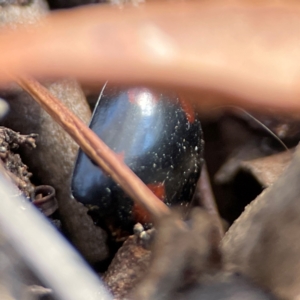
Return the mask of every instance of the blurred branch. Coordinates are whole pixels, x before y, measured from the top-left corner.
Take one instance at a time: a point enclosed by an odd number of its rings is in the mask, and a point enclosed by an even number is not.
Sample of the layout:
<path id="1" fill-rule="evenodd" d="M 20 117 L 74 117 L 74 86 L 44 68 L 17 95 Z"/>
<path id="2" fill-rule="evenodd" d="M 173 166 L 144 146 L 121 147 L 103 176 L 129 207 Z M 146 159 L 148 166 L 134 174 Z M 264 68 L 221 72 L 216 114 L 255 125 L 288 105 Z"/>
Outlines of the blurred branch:
<path id="1" fill-rule="evenodd" d="M 219 240 L 223 239 L 224 234 L 224 230 L 222 222 L 217 206 L 215 199 L 210 182 L 210 180 L 206 164 L 205 162 L 202 167 L 201 176 L 197 184 L 197 186 L 194 197 L 198 202 L 202 208 L 203 208 L 210 214 L 212 219 L 214 223 L 218 229 L 219 236 Z"/>
<path id="2" fill-rule="evenodd" d="M 122 9 L 105 5 L 96 5 L 52 13 L 38 24 L 12 31 L 5 28 L 0 30 L 1 57 L 0 62 L 3 70 L 8 70 L 16 74 L 27 73 L 36 76 L 56 77 L 63 76 L 75 76 L 83 81 L 96 84 L 107 79 L 123 83 L 157 85 L 190 91 L 191 99 L 202 105 L 231 104 L 259 109 L 268 106 L 283 109 L 300 109 L 298 80 L 300 69 L 300 4 L 294 1 L 278 2 L 267 1 L 245 2 L 191 1 L 193 2 L 157 2 L 140 5 L 138 7 L 126 6 Z M 0 73 L 0 82 L 8 81 L 6 74 Z"/>
<path id="3" fill-rule="evenodd" d="M 15 188 L 7 179 L 7 175 L 0 173 L 0 217 L 1 233 L 3 233 L 5 238 L 14 248 L 25 262 L 44 283 L 55 292 L 56 299 L 66 300 L 67 299 L 78 300 L 82 299 L 99 300 L 110 300 L 113 298 L 100 279 L 90 268 L 82 258 L 64 238 L 44 217 L 31 203 L 24 198 L 15 194 Z M 6 271 L 9 271 L 8 262 L 6 262 Z M 1 242 L 1 251 L 3 250 L 3 239 Z M 16 282 L 10 282 L 15 288 Z M 2 299 L 9 299 L 2 294 Z M 1 279 L 3 286 L 3 277 Z M 2 252 L 1 255 L 5 258 Z"/>

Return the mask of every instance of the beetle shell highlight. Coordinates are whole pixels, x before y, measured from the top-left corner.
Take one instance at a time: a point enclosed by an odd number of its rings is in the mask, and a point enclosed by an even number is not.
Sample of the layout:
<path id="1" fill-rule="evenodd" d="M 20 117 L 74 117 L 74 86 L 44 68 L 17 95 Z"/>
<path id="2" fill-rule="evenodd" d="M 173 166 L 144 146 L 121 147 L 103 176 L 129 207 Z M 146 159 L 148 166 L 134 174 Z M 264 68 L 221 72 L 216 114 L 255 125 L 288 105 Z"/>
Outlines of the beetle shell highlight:
<path id="1" fill-rule="evenodd" d="M 173 93 L 166 93 L 139 87 L 123 89 L 105 87 L 102 91 L 91 121 L 90 127 L 133 171 L 151 190 L 159 198 L 169 206 L 176 205 L 186 206 L 191 201 L 200 172 L 202 163 L 203 147 L 201 124 L 191 106 Z M 123 229 L 128 229 L 136 222 L 146 223 L 150 221 L 146 212 L 136 205 L 132 201 L 112 179 L 103 172 L 80 150 L 78 156 L 73 175 L 72 184 L 72 192 L 74 197 L 82 203 L 96 205 L 99 209 L 101 218 L 113 220 L 114 225 L 119 226 Z"/>

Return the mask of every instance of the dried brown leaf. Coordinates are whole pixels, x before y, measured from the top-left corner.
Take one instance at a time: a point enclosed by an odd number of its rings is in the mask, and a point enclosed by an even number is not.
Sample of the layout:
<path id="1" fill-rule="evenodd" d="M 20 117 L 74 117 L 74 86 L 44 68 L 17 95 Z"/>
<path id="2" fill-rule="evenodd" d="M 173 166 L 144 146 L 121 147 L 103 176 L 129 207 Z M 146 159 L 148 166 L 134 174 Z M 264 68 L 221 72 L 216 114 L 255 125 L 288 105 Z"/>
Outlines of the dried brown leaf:
<path id="1" fill-rule="evenodd" d="M 240 165 L 241 169 L 251 173 L 261 185 L 265 188 L 273 184 L 284 171 L 289 164 L 291 160 L 292 156 L 292 152 L 287 151 L 277 154 L 252 160 L 248 161 L 243 161 Z"/>
<path id="2" fill-rule="evenodd" d="M 299 195 L 300 191 L 299 181 L 300 177 L 300 149 L 298 146 L 289 166 L 274 184 L 268 188 L 246 207 L 245 211 L 241 215 L 230 228 L 223 239 L 221 244 L 225 265 L 228 270 L 239 272 L 254 280 L 266 288 L 272 291 L 281 299 L 299 299 L 300 291 L 300 262 L 299 258 L 300 242 L 299 219 L 300 209 Z"/>

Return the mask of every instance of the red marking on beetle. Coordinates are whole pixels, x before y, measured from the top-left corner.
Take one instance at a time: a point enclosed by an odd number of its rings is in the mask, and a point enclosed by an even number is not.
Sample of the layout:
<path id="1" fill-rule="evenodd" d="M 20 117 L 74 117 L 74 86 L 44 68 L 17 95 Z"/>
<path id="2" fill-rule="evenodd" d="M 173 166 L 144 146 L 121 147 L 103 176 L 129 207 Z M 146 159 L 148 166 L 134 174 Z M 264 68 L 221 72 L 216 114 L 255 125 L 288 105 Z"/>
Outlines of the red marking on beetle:
<path id="1" fill-rule="evenodd" d="M 147 184 L 147 186 L 154 194 L 156 196 L 161 200 L 164 201 L 165 197 L 165 188 L 164 183 L 157 183 L 153 184 Z"/>
<path id="2" fill-rule="evenodd" d="M 138 204 L 134 203 L 133 208 L 133 216 L 136 222 L 142 223 L 142 224 L 151 222 L 151 218 L 148 212 Z M 165 197 L 165 188 L 164 183 L 159 183 L 155 184 L 147 184 L 147 187 L 162 201 L 164 201 Z"/>
<path id="3" fill-rule="evenodd" d="M 185 113 L 187 118 L 190 123 L 194 123 L 195 119 L 195 113 L 193 108 L 190 102 L 186 100 L 182 97 L 179 97 L 179 102 L 182 108 Z"/>
<path id="4" fill-rule="evenodd" d="M 151 100 L 152 102 L 156 102 L 158 101 L 160 97 L 155 92 L 151 91 L 146 88 L 134 88 L 127 91 L 128 98 L 130 103 L 135 104 L 137 104 L 137 100 L 140 99 L 136 96 L 143 94 L 141 93 L 146 93 L 152 98 L 148 100 Z"/>

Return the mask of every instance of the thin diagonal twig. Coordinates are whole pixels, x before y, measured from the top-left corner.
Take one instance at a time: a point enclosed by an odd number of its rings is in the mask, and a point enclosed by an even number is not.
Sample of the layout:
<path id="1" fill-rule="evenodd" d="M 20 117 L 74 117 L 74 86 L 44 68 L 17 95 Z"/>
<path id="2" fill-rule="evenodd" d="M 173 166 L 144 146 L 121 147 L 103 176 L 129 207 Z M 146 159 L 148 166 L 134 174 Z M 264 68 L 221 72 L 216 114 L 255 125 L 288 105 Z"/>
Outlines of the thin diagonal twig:
<path id="1" fill-rule="evenodd" d="M 137 203 L 146 209 L 151 215 L 154 220 L 157 218 L 169 213 L 169 208 L 153 194 L 143 182 L 135 175 L 131 169 L 118 159 L 115 153 L 91 130 L 77 117 L 55 97 L 44 87 L 38 82 L 31 78 L 23 78 L 25 77 L 16 79 L 19 85 L 33 97 L 35 101 L 39 103 L 43 109 L 48 112 L 53 119 L 68 133 L 87 155 L 107 173 L 111 176 L 114 181 L 119 184 L 126 193 Z"/>
<path id="2" fill-rule="evenodd" d="M 220 241 L 223 237 L 224 235 L 224 230 L 221 219 L 214 196 L 211 186 L 208 172 L 207 167 L 205 162 L 202 167 L 201 176 L 197 184 L 196 190 L 194 196 L 202 207 L 213 217 L 216 227 L 217 225 Z"/>

